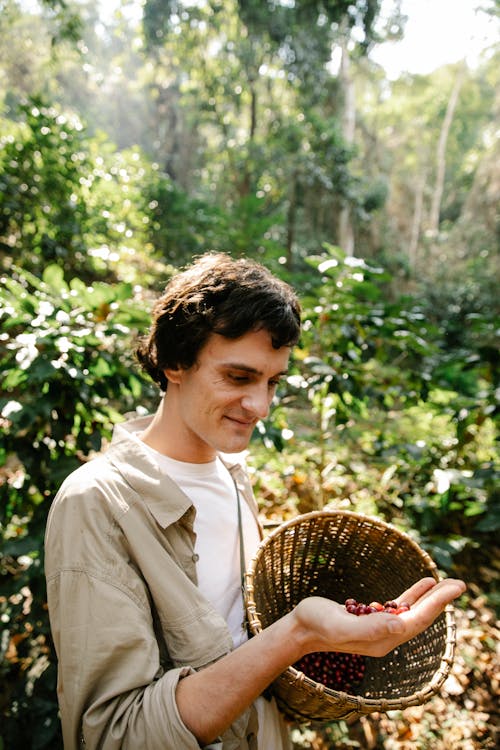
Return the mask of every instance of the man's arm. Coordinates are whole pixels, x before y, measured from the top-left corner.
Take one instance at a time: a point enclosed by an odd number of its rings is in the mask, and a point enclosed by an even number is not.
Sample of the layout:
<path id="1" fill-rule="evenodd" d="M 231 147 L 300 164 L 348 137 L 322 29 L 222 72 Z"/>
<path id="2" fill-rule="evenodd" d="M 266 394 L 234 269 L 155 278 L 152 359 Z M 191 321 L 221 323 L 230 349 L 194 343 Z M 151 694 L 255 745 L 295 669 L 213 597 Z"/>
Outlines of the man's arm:
<path id="1" fill-rule="evenodd" d="M 449 603 L 465 591 L 465 584 L 461 581 L 449 579 L 437 583 L 431 578 L 424 578 L 399 597 L 412 605 L 410 610 L 398 616 L 381 613 L 370 617 L 357 617 L 346 612 L 342 605 L 320 597 L 310 597 L 300 602 L 296 608 L 237 649 L 205 669 L 181 679 L 177 686 L 176 697 L 179 712 L 184 723 L 197 738 L 202 746 L 211 742 L 223 732 L 244 709 L 286 668 L 307 653 L 315 651 L 341 651 L 379 657 L 388 653 L 400 644 L 409 640 L 430 626 Z"/>

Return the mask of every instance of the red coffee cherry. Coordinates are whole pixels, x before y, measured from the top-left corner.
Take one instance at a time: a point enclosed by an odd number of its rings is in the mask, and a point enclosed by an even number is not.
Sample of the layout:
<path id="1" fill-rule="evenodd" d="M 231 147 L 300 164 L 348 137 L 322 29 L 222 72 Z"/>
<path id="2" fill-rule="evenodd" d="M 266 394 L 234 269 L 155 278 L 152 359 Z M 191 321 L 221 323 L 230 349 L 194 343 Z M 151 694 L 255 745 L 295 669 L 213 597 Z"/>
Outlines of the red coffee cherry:
<path id="1" fill-rule="evenodd" d="M 398 603 L 393 600 L 388 600 L 383 604 L 377 601 L 373 601 L 368 605 L 358 601 L 352 597 L 345 600 L 345 607 L 346 611 L 357 616 L 369 614 L 377 612 L 385 612 L 391 614 L 400 614 L 410 609 L 409 603 L 405 602 Z"/>
<path id="2" fill-rule="evenodd" d="M 315 652 L 306 655 L 294 664 L 295 668 L 301 671 L 311 679 L 322 684 L 326 687 L 337 691 L 350 692 L 361 684 L 365 671 L 365 657 L 361 655 L 338 652 Z"/>

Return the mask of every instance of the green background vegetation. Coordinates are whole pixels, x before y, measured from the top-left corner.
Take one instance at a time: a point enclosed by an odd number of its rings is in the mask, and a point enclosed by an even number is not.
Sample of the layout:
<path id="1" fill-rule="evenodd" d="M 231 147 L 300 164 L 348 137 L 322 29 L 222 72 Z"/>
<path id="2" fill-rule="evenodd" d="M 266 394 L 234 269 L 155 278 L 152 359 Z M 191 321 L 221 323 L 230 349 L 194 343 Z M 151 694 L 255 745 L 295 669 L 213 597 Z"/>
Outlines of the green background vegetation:
<path id="1" fill-rule="evenodd" d="M 459 63 L 425 76 L 407 75 L 391 84 L 368 54 L 374 43 L 401 33 L 404 20 L 399 14 L 382 24 L 379 2 L 205 2 L 201 3 L 145 2 L 142 17 L 133 13 L 138 3 L 122 2 L 103 20 L 96 2 L 42 2 L 29 11 L 22 2 L 0 2 L 0 452 L 0 748 L 61 749 L 55 690 L 56 666 L 48 623 L 43 572 L 43 537 L 47 510 L 64 476 L 107 444 L 113 426 L 128 410 L 153 410 L 158 394 L 134 363 L 134 340 L 147 327 L 151 302 L 173 272 L 199 253 L 217 249 L 258 259 L 297 288 L 304 308 L 304 333 L 271 417 L 256 434 L 249 463 L 265 523 L 273 525 L 298 513 L 328 506 L 377 515 L 410 532 L 434 558 L 444 573 L 466 577 L 488 611 L 498 608 L 498 537 L 499 267 L 498 50 L 490 49 L 474 71 Z M 361 748 L 347 726 L 318 733 L 314 741 Z M 493 728 L 486 728 L 474 747 L 494 747 Z M 341 49 L 343 64 L 335 72 L 329 65 L 332 48 Z M 480 648 L 491 654 L 495 645 L 485 636 Z"/>

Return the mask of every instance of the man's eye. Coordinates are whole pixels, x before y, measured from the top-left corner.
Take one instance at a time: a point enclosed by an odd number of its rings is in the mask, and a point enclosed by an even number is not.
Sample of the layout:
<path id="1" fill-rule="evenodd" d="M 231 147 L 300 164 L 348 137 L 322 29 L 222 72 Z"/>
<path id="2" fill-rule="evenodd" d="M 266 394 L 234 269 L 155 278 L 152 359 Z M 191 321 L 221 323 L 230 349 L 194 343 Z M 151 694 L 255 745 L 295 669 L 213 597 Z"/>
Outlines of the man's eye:
<path id="1" fill-rule="evenodd" d="M 243 383 L 248 382 L 248 376 L 244 375 L 230 374 L 229 376 L 232 381 L 238 383 Z"/>

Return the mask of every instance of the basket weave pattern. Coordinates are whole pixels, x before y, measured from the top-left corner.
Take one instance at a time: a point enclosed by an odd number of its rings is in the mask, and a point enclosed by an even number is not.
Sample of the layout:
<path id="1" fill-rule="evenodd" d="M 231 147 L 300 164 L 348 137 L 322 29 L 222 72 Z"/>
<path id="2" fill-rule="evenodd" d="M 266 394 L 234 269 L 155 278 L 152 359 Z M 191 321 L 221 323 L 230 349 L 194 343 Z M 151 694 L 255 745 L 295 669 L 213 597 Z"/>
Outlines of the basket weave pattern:
<path id="1" fill-rule="evenodd" d="M 439 578 L 436 566 L 430 557 L 407 535 L 391 525 L 376 519 L 348 511 L 317 511 L 297 517 L 275 529 L 260 545 L 249 567 L 246 577 L 246 605 L 250 631 L 254 635 L 294 608 L 301 599 L 314 594 L 343 603 L 348 596 L 367 603 L 373 600 L 384 601 L 394 598 L 422 577 Z M 440 689 L 449 672 L 453 659 L 455 632 L 452 607 L 448 606 L 445 612 L 425 631 L 381 658 L 366 658 L 366 672 L 356 695 L 333 690 L 315 681 L 293 667 L 289 667 L 271 686 L 282 713 L 292 719 L 321 721 L 341 719 L 378 711 L 401 709 L 426 702 Z"/>

